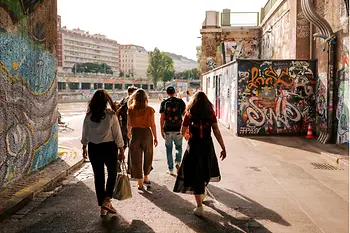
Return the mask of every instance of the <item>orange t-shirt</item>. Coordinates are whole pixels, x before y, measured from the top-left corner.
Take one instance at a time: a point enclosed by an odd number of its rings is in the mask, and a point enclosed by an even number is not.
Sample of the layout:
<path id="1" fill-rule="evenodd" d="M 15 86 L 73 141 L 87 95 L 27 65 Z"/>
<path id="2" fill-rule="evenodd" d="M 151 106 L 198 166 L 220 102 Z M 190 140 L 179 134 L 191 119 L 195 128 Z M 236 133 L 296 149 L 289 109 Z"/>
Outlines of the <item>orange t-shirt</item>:
<path id="1" fill-rule="evenodd" d="M 136 128 L 148 128 L 155 124 L 154 119 L 154 115 L 155 111 L 152 107 L 148 106 L 143 110 L 129 109 L 128 112 L 128 120 L 130 121 L 131 127 Z"/>

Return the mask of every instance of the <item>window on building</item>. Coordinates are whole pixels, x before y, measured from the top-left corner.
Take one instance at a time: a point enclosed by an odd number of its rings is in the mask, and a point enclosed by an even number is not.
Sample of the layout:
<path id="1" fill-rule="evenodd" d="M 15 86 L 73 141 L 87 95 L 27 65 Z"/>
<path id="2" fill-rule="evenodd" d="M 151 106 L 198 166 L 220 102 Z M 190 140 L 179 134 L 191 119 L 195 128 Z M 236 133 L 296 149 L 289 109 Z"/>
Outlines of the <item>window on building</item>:
<path id="1" fill-rule="evenodd" d="M 115 89 L 122 90 L 122 84 L 115 84 Z"/>
<path id="2" fill-rule="evenodd" d="M 104 89 L 108 90 L 112 90 L 113 88 L 113 84 L 105 84 L 105 88 Z"/>
<path id="3" fill-rule="evenodd" d="M 79 83 L 75 82 L 71 82 L 73 83 L 68 83 L 69 88 L 72 90 L 79 90 Z"/>
<path id="4" fill-rule="evenodd" d="M 66 88 L 66 83 L 64 82 L 58 82 L 58 90 L 65 90 Z"/>
<path id="5" fill-rule="evenodd" d="M 89 90 L 91 86 L 91 84 L 89 83 L 82 83 L 81 85 L 81 89 L 84 90 Z"/>
<path id="6" fill-rule="evenodd" d="M 154 90 L 154 87 L 152 83 L 150 86 L 150 90 Z"/>
<path id="7" fill-rule="evenodd" d="M 102 89 L 103 84 L 101 83 L 94 83 L 94 89 Z"/>
<path id="8" fill-rule="evenodd" d="M 141 88 L 145 90 L 148 90 L 148 84 L 142 84 L 142 87 Z"/>

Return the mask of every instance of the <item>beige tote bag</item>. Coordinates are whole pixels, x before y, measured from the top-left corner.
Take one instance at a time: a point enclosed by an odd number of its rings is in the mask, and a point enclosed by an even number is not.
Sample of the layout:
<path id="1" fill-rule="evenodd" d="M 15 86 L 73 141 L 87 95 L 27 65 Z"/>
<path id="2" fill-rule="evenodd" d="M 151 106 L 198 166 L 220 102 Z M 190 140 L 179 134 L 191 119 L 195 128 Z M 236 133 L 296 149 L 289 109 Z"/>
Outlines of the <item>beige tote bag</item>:
<path id="1" fill-rule="evenodd" d="M 126 171 L 126 167 L 124 161 L 122 163 L 122 172 L 117 175 L 117 179 L 115 185 L 113 194 L 113 198 L 120 200 L 123 200 L 128 199 L 132 197 L 131 187 L 129 179 L 129 177 Z"/>

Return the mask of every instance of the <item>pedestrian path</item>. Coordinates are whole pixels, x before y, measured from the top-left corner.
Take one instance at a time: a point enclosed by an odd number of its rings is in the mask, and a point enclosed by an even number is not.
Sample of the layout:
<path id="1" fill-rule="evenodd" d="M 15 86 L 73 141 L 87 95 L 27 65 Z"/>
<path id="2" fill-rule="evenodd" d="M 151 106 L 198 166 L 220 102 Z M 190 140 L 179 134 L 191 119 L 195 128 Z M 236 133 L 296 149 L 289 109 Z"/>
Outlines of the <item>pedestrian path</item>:
<path id="1" fill-rule="evenodd" d="M 15 213 L 22 208 L 28 203 L 37 195 L 41 192 L 50 189 L 55 186 L 58 181 L 65 178 L 69 173 L 83 163 L 83 160 L 79 152 L 68 147 L 59 146 L 58 151 L 58 159 L 40 171 L 36 172 L 25 178 L 11 183 L 4 188 L 0 190 L 0 220 L 10 215 Z"/>

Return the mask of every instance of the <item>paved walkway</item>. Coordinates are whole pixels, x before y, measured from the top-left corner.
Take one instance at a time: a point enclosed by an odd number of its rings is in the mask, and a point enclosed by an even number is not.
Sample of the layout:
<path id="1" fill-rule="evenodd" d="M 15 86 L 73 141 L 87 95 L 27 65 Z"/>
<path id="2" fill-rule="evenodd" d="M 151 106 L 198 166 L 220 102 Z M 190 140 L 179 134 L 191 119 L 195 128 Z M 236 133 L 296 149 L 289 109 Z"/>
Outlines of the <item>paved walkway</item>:
<path id="1" fill-rule="evenodd" d="M 89 163 L 84 164 L 82 168 L 73 173 L 54 190 L 46 190 L 23 209 L 5 221 L 3 232 L 154 232 L 297 232 L 328 232 L 349 233 L 349 173 L 346 156 L 347 151 L 331 145 L 321 146 L 317 142 L 295 137 L 256 137 L 244 138 L 232 136 L 228 130 L 221 128 L 228 151 L 227 159 L 219 163 L 222 176 L 221 182 L 209 184 L 209 189 L 214 198 L 208 198 L 205 208 L 206 217 L 202 219 L 191 214 L 196 204 L 192 195 L 172 193 L 175 177 L 166 174 L 165 150 L 162 139 L 155 152 L 153 170 L 150 177 L 152 184 L 145 192 L 139 192 L 136 187 L 136 181 L 131 181 L 133 198 L 125 201 L 112 200 L 118 211 L 117 216 L 100 219 L 95 197 L 92 171 Z M 64 134 L 67 140 L 60 140 L 66 146 L 79 148 L 79 124 L 76 131 Z M 81 120 L 82 116 L 78 114 L 70 117 L 70 123 L 74 125 Z M 42 171 L 49 175 L 53 170 L 48 168 Z M 215 143 L 218 153 L 220 147 Z"/>

